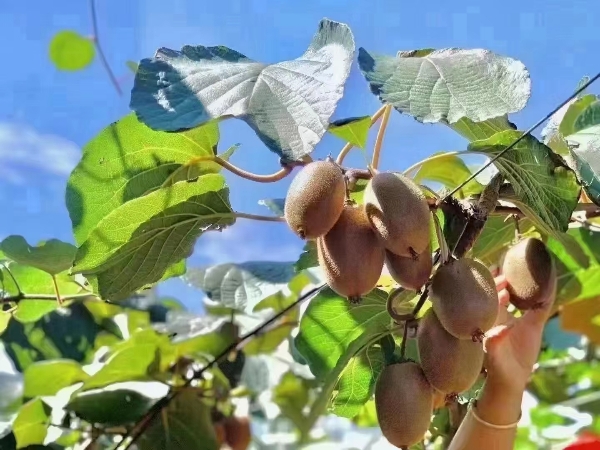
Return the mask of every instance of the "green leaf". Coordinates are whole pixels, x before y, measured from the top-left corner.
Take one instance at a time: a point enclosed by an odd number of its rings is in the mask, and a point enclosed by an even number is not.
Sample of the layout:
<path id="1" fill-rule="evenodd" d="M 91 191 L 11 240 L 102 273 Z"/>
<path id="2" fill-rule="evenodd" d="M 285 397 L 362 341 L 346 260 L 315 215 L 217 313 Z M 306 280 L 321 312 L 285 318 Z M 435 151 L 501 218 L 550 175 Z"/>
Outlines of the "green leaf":
<path id="1" fill-rule="evenodd" d="M 566 137 L 566 142 L 570 145 L 571 166 L 576 172 L 586 193 L 596 204 L 600 204 L 600 125 L 594 125 Z"/>
<path id="2" fill-rule="evenodd" d="M 371 124 L 371 120 L 370 116 L 363 116 L 361 117 L 355 117 L 338 120 L 330 123 L 328 130 L 330 133 L 359 148 L 364 149 L 368 139 L 369 131 Z"/>
<path id="3" fill-rule="evenodd" d="M 205 292 L 211 303 L 249 313 L 253 311 L 256 304 L 261 300 L 285 288 L 295 274 L 292 263 L 272 261 L 250 261 L 238 264 L 229 263 L 197 268 L 190 268 L 182 279 L 189 285 Z"/>
<path id="4" fill-rule="evenodd" d="M 303 251 L 300 256 L 298 260 L 294 265 L 294 269 L 298 272 L 309 268 L 316 267 L 319 265 L 318 261 L 317 250 L 315 241 L 308 241 L 304 246 Z"/>
<path id="5" fill-rule="evenodd" d="M 532 136 L 527 136 L 495 162 L 497 168 L 511 184 L 516 196 L 514 202 L 535 224 L 539 228 L 550 234 L 556 235 L 567 230 L 571 215 L 577 204 L 579 197 L 580 187 L 573 171 L 561 163 L 557 156 L 545 145 Z M 503 150 L 521 136 L 522 132 L 513 130 L 501 132 L 488 139 L 476 141 L 469 144 L 469 150 L 489 155 L 493 157 Z"/>
<path id="6" fill-rule="evenodd" d="M 58 360 L 42 361 L 30 365 L 24 372 L 24 396 L 32 398 L 38 396 L 50 396 L 55 395 L 61 389 L 72 385 L 88 378 L 89 376 L 76 361 L 65 359 L 56 359 Z"/>
<path id="7" fill-rule="evenodd" d="M 228 192 L 221 174 L 204 175 L 199 182 L 180 182 L 167 189 L 161 189 L 126 203 L 112 212 L 99 223 L 79 249 L 74 264 L 74 271 L 95 277 L 100 297 L 120 301 L 147 284 L 159 281 L 171 265 L 190 255 L 197 238 L 206 231 L 222 229 L 235 222 L 235 216 L 229 204 Z"/>
<path id="8" fill-rule="evenodd" d="M 8 312 L 4 311 L 0 311 L 0 337 L 9 325 L 12 314 Z"/>
<path id="9" fill-rule="evenodd" d="M 210 122 L 201 127 L 181 133 L 167 133 L 154 131 L 136 119 L 135 114 L 131 113 L 105 128 L 84 147 L 82 158 L 71 174 L 67 185 L 66 202 L 77 243 L 82 244 L 99 222 L 111 212 L 128 201 L 138 198 L 161 187 L 175 171 L 196 158 L 197 175 L 209 173 L 217 173 L 222 169 L 219 165 L 207 159 L 214 156 L 216 146 L 219 140 L 219 131 L 217 122 Z"/>
<path id="10" fill-rule="evenodd" d="M 291 372 L 285 372 L 281 378 L 278 385 L 273 388 L 272 395 L 272 400 L 281 410 L 284 415 L 289 418 L 302 433 L 308 432 L 308 423 L 303 411 L 307 404 L 309 399 L 309 391 L 308 384 L 305 380 Z"/>
<path id="11" fill-rule="evenodd" d="M 312 300 L 301 318 L 300 331 L 295 340 L 296 348 L 307 361 L 311 371 L 317 379 L 321 380 L 331 373 L 338 362 L 346 355 L 353 344 L 357 339 L 368 340 L 379 334 L 386 332 L 390 323 L 390 319 L 386 309 L 387 293 L 380 290 L 375 290 L 363 297 L 359 305 L 351 305 L 346 299 L 339 296 L 330 289 L 325 289 Z M 346 359 L 353 357 L 354 353 Z"/>
<path id="12" fill-rule="evenodd" d="M 597 96 L 588 94 L 572 102 L 568 107 L 560 123 L 558 130 L 560 134 L 564 137 L 568 136 L 582 130 L 583 123 L 576 124 L 580 115 L 591 105 L 598 100 Z"/>
<path id="13" fill-rule="evenodd" d="M 244 352 L 247 356 L 262 354 L 268 354 L 273 352 L 278 348 L 280 344 L 290 336 L 292 330 L 296 327 L 296 323 L 286 323 L 284 322 L 263 333 L 256 336 L 244 346 Z"/>
<path id="14" fill-rule="evenodd" d="M 71 244 L 55 239 L 51 239 L 40 245 L 34 247 L 28 244 L 26 240 L 22 236 L 12 235 L 3 240 L 0 244 L 0 248 L 7 257 L 20 264 L 33 266 L 50 274 L 54 275 L 67 270 L 71 267 L 77 248 Z"/>
<path id="15" fill-rule="evenodd" d="M 574 128 L 577 132 L 593 126 L 600 125 L 600 100 L 596 99 L 597 100 L 587 106 L 575 120 Z"/>
<path id="16" fill-rule="evenodd" d="M 350 71 L 355 47 L 352 31 L 344 24 L 324 19 L 319 24 L 319 28 L 306 52 L 297 59 L 270 65 L 262 64 L 226 47 L 185 46 L 179 51 L 163 48 L 158 50 L 154 58 L 143 59 L 140 63 L 132 91 L 130 106 L 141 120 L 153 129 L 176 131 L 193 128 L 213 118 L 232 116 L 245 120 L 268 148 L 287 160 L 298 160 L 311 152 L 327 130 L 330 119 L 343 93 L 345 83 Z"/>
<path id="17" fill-rule="evenodd" d="M 454 189 L 470 177 L 472 173 L 462 159 L 450 152 L 447 156 L 428 161 L 421 165 L 414 176 L 414 181 L 419 184 L 422 184 L 424 180 L 434 181 L 440 183 L 450 190 Z M 477 194 L 483 190 L 483 186 L 477 181 L 473 179 L 457 192 L 463 198 L 470 195 Z M 433 156 L 440 155 L 444 152 L 440 152 L 432 155 Z"/>
<path id="18" fill-rule="evenodd" d="M 565 417 L 556 413 L 551 411 L 548 407 L 542 406 L 538 406 L 531 409 L 530 412 L 531 421 L 533 425 L 540 429 L 544 429 L 554 425 L 566 425 L 568 421 Z"/>
<path id="19" fill-rule="evenodd" d="M 51 410 L 49 406 L 44 403 L 41 399 L 37 398 L 31 400 L 22 406 L 12 425 L 12 430 L 16 439 L 18 449 L 37 444 L 43 444 L 46 437 L 50 421 L 50 414 Z"/>
<path id="20" fill-rule="evenodd" d="M 524 108 L 530 96 L 531 84 L 528 71 L 520 61 L 480 49 L 462 49 L 450 48 L 438 50 L 407 51 L 399 52 L 396 57 L 384 55 L 372 55 L 360 47 L 358 59 L 360 69 L 370 85 L 371 91 L 384 103 L 389 103 L 402 113 L 410 114 L 418 120 L 427 123 L 440 122 L 455 123 L 464 117 L 479 122 L 509 113 L 517 112 Z"/>
<path id="21" fill-rule="evenodd" d="M 99 371 L 85 380 L 81 389 L 82 391 L 106 386 L 110 384 L 124 381 L 143 380 L 147 379 L 152 365 L 157 362 L 158 350 L 156 343 L 138 344 L 131 347 L 127 347 L 113 354 Z"/>
<path id="22" fill-rule="evenodd" d="M 144 415 L 167 391 L 166 386 L 156 382 L 126 382 L 113 384 L 102 389 L 95 389 L 83 392 L 75 392 L 65 407 L 66 410 L 74 413 L 80 418 L 90 423 L 95 423 L 107 426 L 114 426 L 125 425 L 140 420 Z"/>
<path id="23" fill-rule="evenodd" d="M 503 131 L 516 129 L 516 127 L 513 123 L 509 121 L 507 115 L 502 115 L 497 117 L 477 122 L 471 120 L 466 117 L 463 117 L 453 124 L 448 124 L 452 129 L 462 136 L 470 141 L 475 141 L 492 137 L 496 133 Z"/>
<path id="24" fill-rule="evenodd" d="M 157 415 L 148 428 L 141 436 L 137 444 L 140 450 L 174 450 L 189 449 L 218 450 L 219 446 L 211 420 L 210 407 L 203 402 L 196 393 L 189 391 L 184 391 L 173 399 L 161 414 Z"/>
<path id="25" fill-rule="evenodd" d="M 588 264 L 583 264 L 574 258 L 560 241 L 552 238 L 548 240 L 547 247 L 554 255 L 557 265 L 557 304 L 596 297 L 600 295 L 600 233 L 590 231 L 581 227 L 569 229 L 568 235 L 574 239 L 576 243 L 588 258 Z"/>
<path id="26" fill-rule="evenodd" d="M 513 243 L 515 236 L 515 225 L 513 220 L 506 220 L 506 216 L 500 215 L 490 215 L 487 220 L 480 235 L 473 246 L 472 250 L 472 255 L 476 258 L 481 260 L 484 264 L 488 265 L 498 264 L 501 254 Z M 523 218 L 519 220 L 519 227 L 522 234 L 526 233 L 534 226 L 529 219 Z"/>
<path id="27" fill-rule="evenodd" d="M 91 40 L 72 30 L 62 30 L 54 35 L 50 43 L 49 52 L 49 56 L 54 65 L 60 70 L 69 71 L 75 71 L 84 69 L 91 64 L 94 59 L 96 53 L 94 44 Z"/>
<path id="28" fill-rule="evenodd" d="M 138 68 L 139 64 L 137 62 L 128 60 L 125 64 L 130 70 L 133 74 L 137 73 Z"/>
<path id="29" fill-rule="evenodd" d="M 334 392 L 331 405 L 333 413 L 339 416 L 349 418 L 353 418 L 359 413 L 366 402 L 370 399 L 373 394 L 376 381 L 385 364 L 385 359 L 382 350 L 379 346 L 370 346 L 359 354 L 354 356 L 349 362 L 343 371 Z"/>

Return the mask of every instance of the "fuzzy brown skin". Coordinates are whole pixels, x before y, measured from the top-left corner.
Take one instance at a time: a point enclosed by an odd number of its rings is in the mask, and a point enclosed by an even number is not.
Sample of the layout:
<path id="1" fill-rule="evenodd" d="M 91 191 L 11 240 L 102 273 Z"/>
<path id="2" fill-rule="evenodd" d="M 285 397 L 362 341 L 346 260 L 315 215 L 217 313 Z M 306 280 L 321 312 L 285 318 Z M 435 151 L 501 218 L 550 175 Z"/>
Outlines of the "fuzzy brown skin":
<path id="1" fill-rule="evenodd" d="M 386 250 L 385 264 L 392 278 L 401 286 L 407 289 L 418 291 L 428 280 L 432 271 L 432 264 L 431 245 L 428 245 L 425 251 L 415 258 L 399 256 L 391 252 Z"/>
<path id="2" fill-rule="evenodd" d="M 251 438 L 251 430 L 248 418 L 231 416 L 224 420 L 225 440 L 226 442 L 232 450 L 246 450 L 250 444 Z"/>
<path id="3" fill-rule="evenodd" d="M 385 253 L 384 249 L 376 237 L 370 226 L 363 209 L 355 206 L 346 205 L 335 226 L 324 236 L 317 240 L 318 257 L 319 265 L 323 269 L 326 280 L 331 289 L 355 303 L 359 301 L 361 296 L 374 289 L 380 277 L 383 268 Z"/>
<path id="4" fill-rule="evenodd" d="M 421 441 L 429 428 L 433 411 L 434 391 L 425 376 L 420 366 L 412 361 L 388 366 L 381 372 L 375 387 L 375 403 L 378 420 L 382 433 L 390 443 L 400 448 L 409 447 Z"/>
<path id="5" fill-rule="evenodd" d="M 431 215 L 425 196 L 419 187 L 409 178 L 402 175 L 389 172 L 379 172 L 368 182 L 364 195 L 364 207 L 370 222 L 376 234 L 386 249 L 399 256 L 410 257 L 423 253 L 430 242 L 430 229 Z"/>
<path id="6" fill-rule="evenodd" d="M 436 315 L 443 326 L 450 334 L 459 339 L 466 339 L 481 340 L 484 333 L 493 326 L 498 314 L 498 296 L 495 285 L 495 281 L 490 272 L 482 263 L 468 258 L 461 259 L 452 261 L 440 267 L 432 278 L 429 294 Z"/>
<path id="7" fill-rule="evenodd" d="M 326 234 L 334 225 L 338 219 L 344 207 L 346 189 L 344 176 L 340 168 L 334 162 L 326 161 L 314 161 L 303 167 L 290 184 L 286 198 L 284 209 L 284 216 L 291 230 L 302 239 L 315 239 Z"/>
<path id="8" fill-rule="evenodd" d="M 431 308 L 420 321 L 419 326 L 417 340 L 420 358 L 420 362 L 426 377 L 432 386 L 439 391 L 447 393 L 461 393 L 471 388 L 477 380 L 480 374 L 484 358 L 483 344 L 466 339 L 458 339 L 447 332 Z"/>
<path id="9" fill-rule="evenodd" d="M 502 271 L 507 281 L 507 289 L 510 295 L 510 302 L 517 308 L 521 310 L 537 309 L 543 307 L 546 301 L 551 298 L 550 294 L 556 279 L 556 267 L 553 259 L 543 242 L 534 238 L 528 238 L 521 241 L 509 249 L 506 254 L 502 266 Z"/>

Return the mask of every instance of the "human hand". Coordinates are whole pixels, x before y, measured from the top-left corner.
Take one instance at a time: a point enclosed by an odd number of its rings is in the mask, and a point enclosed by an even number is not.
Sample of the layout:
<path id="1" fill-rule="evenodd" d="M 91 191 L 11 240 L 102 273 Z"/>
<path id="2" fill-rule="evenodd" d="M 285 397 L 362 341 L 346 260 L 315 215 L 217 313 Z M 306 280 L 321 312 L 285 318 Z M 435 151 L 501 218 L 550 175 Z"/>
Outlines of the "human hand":
<path id="1" fill-rule="evenodd" d="M 495 278 L 499 301 L 499 309 L 495 327 L 487 332 L 483 342 L 485 353 L 484 365 L 487 371 L 487 382 L 504 390 L 508 390 L 516 393 L 524 391 L 538 357 L 541 346 L 542 336 L 544 326 L 549 316 L 556 293 L 556 282 L 550 295 L 550 299 L 543 308 L 525 311 L 521 317 L 517 318 L 507 311 L 510 300 L 510 294 L 506 289 L 507 283 L 503 275 L 497 275 Z"/>

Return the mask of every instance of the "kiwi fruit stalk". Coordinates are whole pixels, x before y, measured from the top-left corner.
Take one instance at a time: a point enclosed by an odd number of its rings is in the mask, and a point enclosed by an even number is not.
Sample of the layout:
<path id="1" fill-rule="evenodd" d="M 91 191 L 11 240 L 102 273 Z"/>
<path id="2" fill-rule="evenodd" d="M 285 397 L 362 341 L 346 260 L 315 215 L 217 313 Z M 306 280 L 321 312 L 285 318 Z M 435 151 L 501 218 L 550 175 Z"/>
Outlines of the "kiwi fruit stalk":
<path id="1" fill-rule="evenodd" d="M 480 374 L 484 358 L 483 344 L 464 339 L 457 339 L 446 331 L 431 308 L 420 321 L 417 336 L 417 341 L 421 366 L 429 383 L 436 389 L 447 394 L 458 394 L 471 388 L 477 380 Z"/>
<path id="2" fill-rule="evenodd" d="M 424 252 L 415 257 L 405 257 L 397 255 L 387 250 L 386 251 L 385 265 L 387 268 L 391 277 L 401 286 L 405 288 L 417 291 L 421 289 L 424 284 L 428 281 L 432 271 L 432 263 L 431 246 L 429 243 Z"/>
<path id="3" fill-rule="evenodd" d="M 361 296 L 374 289 L 381 275 L 384 263 L 385 252 L 370 226 L 365 213 L 361 207 L 346 205 L 334 227 L 324 236 L 317 239 L 318 260 L 330 288 L 340 295 L 347 297 L 353 303 L 360 301 Z"/>
<path id="4" fill-rule="evenodd" d="M 459 339 L 466 339 L 481 340 L 485 332 L 493 326 L 497 317 L 498 309 L 498 297 L 494 280 L 489 270 L 481 262 L 468 258 L 461 258 L 440 266 L 432 278 L 429 294 L 433 309 L 442 326 L 453 336 Z"/>
<path id="5" fill-rule="evenodd" d="M 381 432 L 391 444 L 400 448 L 409 447 L 421 441 L 429 428 L 433 410 L 434 390 L 426 378 L 420 366 L 414 362 L 403 362 L 390 365 L 384 368 L 376 382 L 375 391 L 375 406 Z"/>
<path id="6" fill-rule="evenodd" d="M 545 303 L 552 300 L 550 296 L 556 280 L 556 267 L 553 259 L 545 244 L 541 240 L 534 238 L 526 238 L 517 243 L 506 252 L 502 266 L 502 272 L 505 276 L 507 283 L 507 289 L 510 295 L 510 302 L 517 308 L 521 310 L 537 309 L 543 307 Z"/>
<path id="7" fill-rule="evenodd" d="M 430 242 L 430 229 L 431 215 L 426 198 L 419 186 L 414 183 L 411 179 L 403 175 L 389 172 L 381 172 L 374 175 L 368 183 L 364 193 L 364 207 L 368 218 L 376 234 L 388 251 L 397 255 L 407 257 L 415 257 L 423 253 Z"/>
<path id="8" fill-rule="evenodd" d="M 315 161 L 304 166 L 294 178 L 288 190 L 284 207 L 284 217 L 291 230 L 302 239 L 315 239 L 326 234 L 334 225 L 338 219 L 344 207 L 346 191 L 345 179 L 340 167 L 334 161 Z"/>

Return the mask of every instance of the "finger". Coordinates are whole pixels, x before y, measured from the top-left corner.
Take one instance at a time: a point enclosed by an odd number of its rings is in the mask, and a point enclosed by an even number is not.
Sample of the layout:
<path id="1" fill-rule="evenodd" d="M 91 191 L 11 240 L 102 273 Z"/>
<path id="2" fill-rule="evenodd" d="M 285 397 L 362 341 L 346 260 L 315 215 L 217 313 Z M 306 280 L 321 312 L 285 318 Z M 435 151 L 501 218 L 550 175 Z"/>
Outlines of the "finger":
<path id="1" fill-rule="evenodd" d="M 494 264 L 495 265 L 490 266 L 489 269 L 493 277 L 497 277 L 500 273 L 500 269 L 499 266 Z"/>
<path id="2" fill-rule="evenodd" d="M 543 327 L 548 319 L 549 316 L 552 310 L 556 295 L 556 282 L 555 282 L 551 292 L 548 296 L 548 298 L 543 307 L 529 310 L 525 312 L 520 319 L 524 322 L 529 326 L 536 327 Z"/>
<path id="3" fill-rule="evenodd" d="M 514 323 L 508 323 L 510 324 L 498 325 L 487 331 L 483 341 L 483 345 L 485 353 L 493 352 L 495 348 L 505 340 L 508 336 L 510 332 L 514 325 Z"/>
<path id="4" fill-rule="evenodd" d="M 507 308 L 503 305 L 499 303 L 498 306 L 498 311 L 496 320 L 494 326 L 505 325 L 511 324 L 515 322 L 515 318 L 511 312 L 509 312 Z"/>
<path id="5" fill-rule="evenodd" d="M 498 290 L 499 291 L 506 288 L 507 286 L 507 281 L 504 275 L 505 274 L 501 274 L 499 275 L 498 275 L 494 278 L 497 291 Z"/>
<path id="6" fill-rule="evenodd" d="M 507 289 L 503 289 L 498 292 L 498 298 L 500 306 L 501 306 L 505 308 L 509 306 L 510 302 L 510 295 Z"/>

